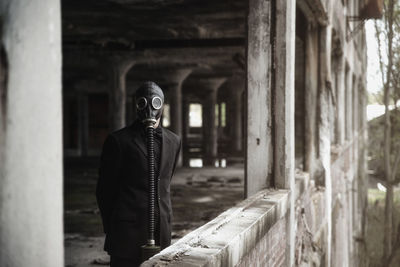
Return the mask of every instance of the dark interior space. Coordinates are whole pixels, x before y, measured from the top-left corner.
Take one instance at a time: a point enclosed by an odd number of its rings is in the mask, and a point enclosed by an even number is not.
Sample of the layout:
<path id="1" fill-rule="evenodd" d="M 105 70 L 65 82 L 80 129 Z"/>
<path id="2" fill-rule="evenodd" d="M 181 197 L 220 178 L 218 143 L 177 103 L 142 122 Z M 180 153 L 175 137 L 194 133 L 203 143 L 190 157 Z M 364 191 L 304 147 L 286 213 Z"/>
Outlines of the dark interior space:
<path id="1" fill-rule="evenodd" d="M 171 185 L 174 218 L 172 236 L 175 240 L 212 219 L 224 210 L 243 199 L 244 169 L 243 135 L 245 75 L 245 28 L 247 3 L 242 1 L 191 1 L 138 1 L 134 0 L 80 1 L 62 1 L 63 103 L 64 185 L 64 219 L 67 251 L 66 262 L 72 264 L 80 261 L 78 247 L 86 242 L 90 243 L 99 254 L 94 259 L 102 257 L 101 239 L 103 235 L 100 217 L 94 193 L 98 175 L 99 159 L 103 143 L 108 133 L 132 123 L 136 118 L 135 90 L 145 81 L 155 81 L 164 91 L 166 103 L 161 125 L 182 137 L 183 142 L 180 161 Z M 187 210 L 198 210 L 195 216 Z"/>

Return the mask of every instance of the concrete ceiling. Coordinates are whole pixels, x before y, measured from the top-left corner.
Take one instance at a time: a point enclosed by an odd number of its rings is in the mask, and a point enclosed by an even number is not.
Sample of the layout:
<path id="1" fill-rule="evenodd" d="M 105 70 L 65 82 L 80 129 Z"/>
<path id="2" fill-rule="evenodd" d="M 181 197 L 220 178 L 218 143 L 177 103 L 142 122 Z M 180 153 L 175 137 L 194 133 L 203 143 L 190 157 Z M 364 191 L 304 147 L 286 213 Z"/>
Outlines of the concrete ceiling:
<path id="1" fill-rule="evenodd" d="M 247 1 L 237 0 L 62 0 L 62 25 L 63 33 L 64 79 L 65 83 L 72 84 L 76 81 L 91 80 L 104 81 L 109 57 L 117 57 L 125 60 L 130 59 L 135 62 L 133 69 L 129 73 L 127 79 L 131 81 L 138 80 L 148 80 L 154 78 L 165 69 L 173 68 L 193 68 L 191 77 L 222 76 L 229 77 L 243 71 L 243 63 L 245 44 L 245 23 L 247 11 Z"/>
<path id="2" fill-rule="evenodd" d="M 73 43 L 106 45 L 110 43 L 117 43 L 129 47 L 134 47 L 136 42 L 156 40 L 177 40 L 204 39 L 245 38 L 245 20 L 247 11 L 247 1 L 236 0 L 117 0 L 62 0 L 63 41 L 67 44 Z"/>

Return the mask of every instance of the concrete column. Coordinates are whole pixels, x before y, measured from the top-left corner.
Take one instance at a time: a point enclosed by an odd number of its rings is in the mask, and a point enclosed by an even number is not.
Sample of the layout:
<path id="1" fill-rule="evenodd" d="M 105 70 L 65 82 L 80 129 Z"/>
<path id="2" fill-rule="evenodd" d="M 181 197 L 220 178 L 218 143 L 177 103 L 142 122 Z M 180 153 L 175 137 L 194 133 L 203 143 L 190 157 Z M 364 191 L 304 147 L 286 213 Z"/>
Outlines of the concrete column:
<path id="1" fill-rule="evenodd" d="M 236 152 L 241 152 L 243 149 L 243 118 L 242 113 L 243 107 L 242 103 L 243 97 L 243 89 L 242 91 L 238 91 L 234 94 L 235 100 L 235 106 L 236 108 L 234 112 L 234 122 L 233 120 L 234 128 L 234 132 L 233 136 L 234 140 L 234 148 Z"/>
<path id="2" fill-rule="evenodd" d="M 60 1 L 42 0 L 5 0 L 0 2 L 0 16 L 2 20 L 2 34 L 0 44 L 4 46 L 4 50 L 8 63 L 7 82 L 2 89 L 6 92 L 6 98 L 0 100 L 0 112 L 5 122 L 0 128 L 0 266 L 25 266 L 64 267 L 63 237 L 62 125 L 61 30 Z"/>
<path id="3" fill-rule="evenodd" d="M 337 118 L 336 123 L 337 121 L 336 129 L 337 143 L 341 145 L 342 144 L 344 143 L 345 137 L 345 115 L 346 117 L 345 110 L 345 65 L 344 60 L 342 55 L 338 61 L 338 63 L 339 63 L 337 75 L 337 85 L 336 83 L 337 91 Z"/>
<path id="4" fill-rule="evenodd" d="M 329 25 L 321 29 L 320 38 L 320 58 L 321 62 L 320 67 L 320 74 L 319 97 L 318 101 L 319 109 L 319 114 L 318 118 L 319 124 L 319 156 L 324 172 L 323 181 L 321 181 L 322 185 L 325 186 L 325 210 L 327 226 L 326 251 L 325 266 L 331 266 L 331 251 L 332 229 L 332 192 L 331 169 L 331 148 L 329 116 L 329 107 L 331 100 L 330 90 L 331 82 L 330 72 L 331 46 L 332 26 Z"/>
<path id="5" fill-rule="evenodd" d="M 306 36 L 306 55 L 305 78 L 305 86 L 306 90 L 305 103 L 305 159 L 304 171 L 309 172 L 311 177 L 313 177 L 317 155 L 316 149 L 317 145 L 316 141 L 317 137 L 317 128 L 316 128 L 318 93 L 319 57 L 318 53 L 319 41 L 319 28 L 313 24 L 309 24 Z"/>
<path id="6" fill-rule="evenodd" d="M 109 91 L 109 99 L 110 131 L 114 131 L 118 129 L 123 128 L 126 124 L 126 75 L 131 68 L 134 64 L 134 61 L 125 59 L 122 59 L 118 57 L 112 57 L 107 60 L 108 66 L 108 71 L 110 84 Z"/>
<path id="7" fill-rule="evenodd" d="M 222 101 L 218 102 L 217 100 L 218 104 L 217 102 L 218 106 L 218 113 L 217 111 L 218 116 L 217 121 L 218 119 L 218 132 L 219 134 L 222 133 Z"/>
<path id="8" fill-rule="evenodd" d="M 289 211 L 287 215 L 286 233 L 287 233 L 285 266 L 294 266 L 295 254 L 295 205 L 294 201 L 295 193 L 295 177 L 294 173 L 295 163 L 295 87 L 294 83 L 295 77 L 295 44 L 296 34 L 295 30 L 296 26 L 296 0 L 288 0 L 286 1 L 276 1 L 276 27 L 275 31 L 276 35 L 275 58 L 274 97 L 274 145 L 274 183 L 277 188 L 288 189 L 291 191 L 289 202 Z"/>
<path id="9" fill-rule="evenodd" d="M 345 134 L 346 140 L 351 140 L 352 138 L 352 100 L 353 94 L 352 96 L 353 84 L 353 75 L 352 71 L 348 68 L 346 72 L 346 84 L 345 93 L 346 97 L 345 102 L 346 108 L 345 106 L 346 114 L 346 129 Z"/>
<path id="10" fill-rule="evenodd" d="M 199 79 L 198 85 L 204 93 L 204 100 L 202 104 L 203 108 L 202 118 L 203 124 L 202 128 L 203 132 L 203 166 L 214 166 L 217 155 L 218 150 L 217 143 L 218 139 L 215 112 L 215 108 L 217 101 L 217 96 L 218 88 L 222 85 L 226 78 L 213 78 L 207 79 L 201 78 L 203 79 Z"/>
<path id="11" fill-rule="evenodd" d="M 127 125 L 131 124 L 134 120 L 134 113 L 133 113 L 136 108 L 134 106 L 133 96 L 132 95 L 128 95 L 126 99 L 126 123 Z"/>
<path id="12" fill-rule="evenodd" d="M 166 78 L 169 83 L 168 87 L 170 110 L 170 116 L 171 124 L 170 128 L 173 132 L 182 137 L 182 85 L 183 81 L 187 78 L 191 71 L 190 69 L 181 69 L 177 70 L 172 70 L 170 73 L 169 71 Z"/>
<path id="13" fill-rule="evenodd" d="M 88 101 L 88 96 L 86 93 L 80 92 L 78 95 L 78 155 L 81 156 L 88 156 L 88 149 L 89 129 L 89 122 Z"/>
<path id="14" fill-rule="evenodd" d="M 192 70 L 188 69 L 179 69 L 168 72 L 165 78 L 170 84 L 168 85 L 168 89 L 170 109 L 170 129 L 175 133 L 182 138 L 182 86 L 183 82 L 188 76 Z M 178 167 L 182 166 L 182 159 L 183 153 L 180 153 L 177 165 Z"/>
<path id="15" fill-rule="evenodd" d="M 228 104 L 229 105 L 228 110 L 232 113 L 228 116 L 231 118 L 229 122 L 231 127 L 231 131 L 233 142 L 233 150 L 236 152 L 241 152 L 243 148 L 243 119 L 242 115 L 243 105 L 243 95 L 245 88 L 244 79 L 232 79 L 229 84 L 231 91 L 231 98 Z"/>
<path id="16" fill-rule="evenodd" d="M 182 162 L 183 166 L 188 167 L 190 162 L 189 163 L 188 151 L 185 151 L 186 145 L 188 142 L 188 136 L 190 127 L 189 126 L 189 104 L 188 100 L 184 100 L 183 103 L 183 111 L 182 130 L 182 152 L 181 150 L 182 158 Z"/>
<path id="17" fill-rule="evenodd" d="M 270 19 L 271 21 L 270 1 L 256 0 L 249 0 L 248 26 L 247 39 L 247 77 L 247 81 L 246 142 L 245 189 L 246 198 L 250 196 L 270 185 L 272 172 L 272 144 L 271 140 L 272 136 L 271 121 L 271 80 L 270 76 L 271 70 Z"/>
<path id="18" fill-rule="evenodd" d="M 358 94 L 359 90 L 359 80 L 360 79 L 356 78 L 353 86 L 352 97 L 352 111 L 353 115 L 352 120 L 352 133 L 353 139 L 358 135 L 359 119 L 359 98 Z"/>
<path id="19" fill-rule="evenodd" d="M 217 137 L 218 139 L 215 113 L 215 106 L 217 102 L 217 90 L 210 90 L 204 99 L 203 106 L 203 146 L 204 154 L 203 152 L 204 157 L 203 162 L 204 166 L 214 166 L 217 155 Z"/>

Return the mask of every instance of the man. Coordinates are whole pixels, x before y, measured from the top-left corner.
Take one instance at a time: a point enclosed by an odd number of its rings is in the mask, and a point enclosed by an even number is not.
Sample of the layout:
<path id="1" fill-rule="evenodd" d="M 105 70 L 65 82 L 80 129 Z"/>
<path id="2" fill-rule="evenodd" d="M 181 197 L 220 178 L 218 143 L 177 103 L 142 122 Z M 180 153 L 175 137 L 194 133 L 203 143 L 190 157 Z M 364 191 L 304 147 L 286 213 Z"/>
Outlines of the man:
<path id="1" fill-rule="evenodd" d="M 106 139 L 103 148 L 96 194 L 106 236 L 104 248 L 111 256 L 111 267 L 139 266 L 141 262 L 141 246 L 146 244 L 148 229 L 148 194 L 149 190 L 148 181 L 148 153 L 146 145 L 146 122 L 150 120 L 155 121 L 154 145 L 156 189 L 155 216 L 156 220 L 155 235 L 155 243 L 163 249 L 171 244 L 171 220 L 172 212 L 170 196 L 170 181 L 173 175 L 178 158 L 181 144 L 180 138 L 170 131 L 159 126 L 163 109 L 164 97 L 162 89 L 152 82 L 145 82 L 137 91 L 135 97 L 137 105 L 137 111 L 138 119 L 131 125 L 110 134 Z"/>

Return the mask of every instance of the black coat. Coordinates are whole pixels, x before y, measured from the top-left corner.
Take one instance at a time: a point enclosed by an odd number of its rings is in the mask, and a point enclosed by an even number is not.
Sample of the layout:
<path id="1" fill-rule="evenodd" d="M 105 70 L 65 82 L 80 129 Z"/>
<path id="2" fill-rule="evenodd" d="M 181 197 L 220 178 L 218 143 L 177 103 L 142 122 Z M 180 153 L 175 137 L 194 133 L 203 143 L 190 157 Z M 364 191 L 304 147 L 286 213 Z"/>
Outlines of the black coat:
<path id="1" fill-rule="evenodd" d="M 143 133 L 143 126 L 137 121 L 131 125 L 110 134 L 105 141 L 103 148 L 96 194 L 103 222 L 104 230 L 106 237 L 104 248 L 110 255 L 123 258 L 135 258 L 140 257 L 141 253 L 140 247 L 146 244 L 148 229 L 148 175 L 146 142 Z M 173 175 L 178 158 L 181 144 L 180 138 L 169 130 L 162 128 L 162 143 L 159 175 L 157 179 L 158 206 L 160 214 L 159 218 L 160 244 L 162 248 L 169 246 L 171 241 L 171 220 L 172 212 L 170 196 L 170 181 Z"/>

